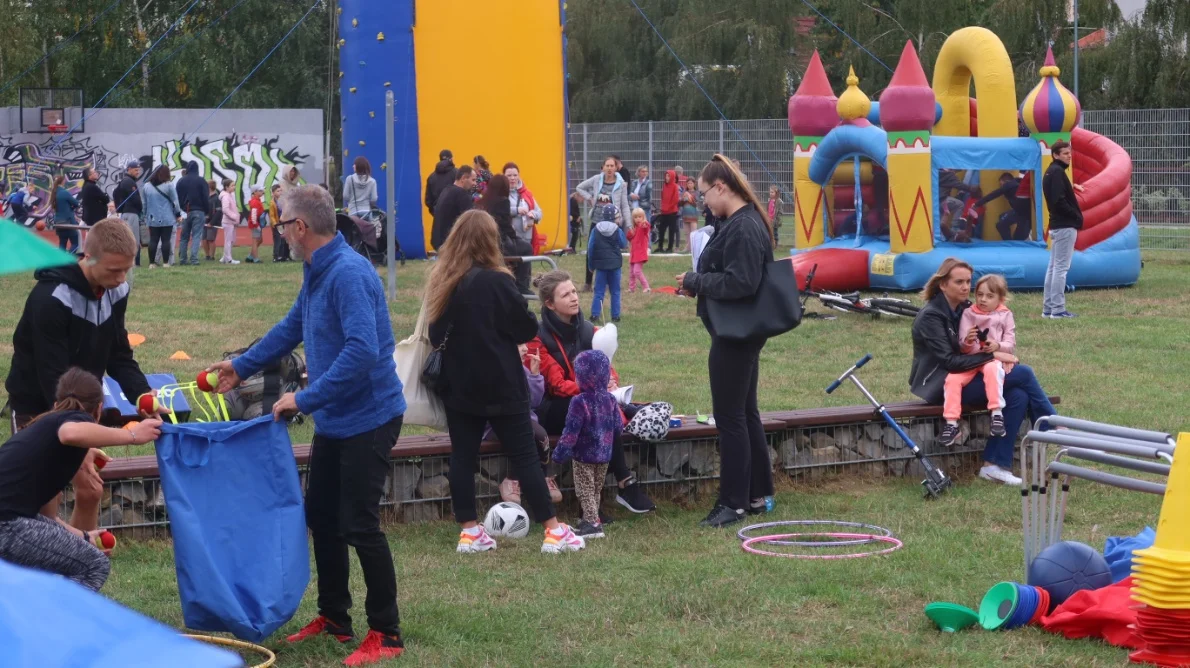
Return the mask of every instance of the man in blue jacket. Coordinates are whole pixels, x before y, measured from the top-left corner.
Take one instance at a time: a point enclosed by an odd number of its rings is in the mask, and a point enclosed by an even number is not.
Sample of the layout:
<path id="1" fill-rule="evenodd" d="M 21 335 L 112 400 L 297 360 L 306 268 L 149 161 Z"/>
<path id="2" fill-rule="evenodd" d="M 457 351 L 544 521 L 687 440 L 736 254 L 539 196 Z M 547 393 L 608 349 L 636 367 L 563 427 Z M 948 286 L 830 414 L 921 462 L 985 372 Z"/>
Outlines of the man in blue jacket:
<path id="1" fill-rule="evenodd" d="M 204 229 L 207 219 L 210 215 L 210 206 L 208 185 L 199 172 L 199 165 L 197 161 L 191 161 L 187 164 L 184 176 L 177 182 L 176 189 L 179 204 L 185 215 L 181 230 L 179 242 L 178 265 L 199 265 L 198 252 L 205 234 Z"/>
<path id="2" fill-rule="evenodd" d="M 334 205 L 329 193 L 315 184 L 296 187 L 283 197 L 283 217 L 275 224 L 295 252 L 304 259 L 303 285 L 289 314 L 241 357 L 209 367 L 219 374 L 219 392 L 227 392 L 304 342 L 310 385 L 297 393 L 286 393 L 273 405 L 274 418 L 297 411 L 314 416 L 315 430 L 310 459 L 306 506 L 307 523 L 312 533 L 318 583 L 319 617 L 288 639 L 293 643 L 325 632 L 344 643 L 352 639 L 348 546 L 355 547 L 367 587 L 366 610 L 369 633 L 346 665 L 363 665 L 399 655 L 404 648 L 400 636 L 395 572 L 388 542 L 380 527 L 379 506 L 389 468 L 389 453 L 399 436 L 406 406 L 393 358 L 395 342 L 383 287 L 372 265 L 348 245 L 336 229 Z"/>

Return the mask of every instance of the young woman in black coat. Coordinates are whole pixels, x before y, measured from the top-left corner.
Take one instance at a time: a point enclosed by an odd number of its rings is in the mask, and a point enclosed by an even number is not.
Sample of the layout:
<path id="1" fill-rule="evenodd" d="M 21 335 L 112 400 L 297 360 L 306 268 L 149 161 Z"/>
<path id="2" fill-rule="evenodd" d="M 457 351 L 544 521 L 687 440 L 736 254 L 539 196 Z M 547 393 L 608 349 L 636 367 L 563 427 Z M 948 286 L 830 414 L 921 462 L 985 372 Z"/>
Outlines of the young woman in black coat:
<path id="1" fill-rule="evenodd" d="M 511 223 L 510 186 L 508 179 L 502 174 L 492 176 L 483 195 L 477 204 L 477 208 L 485 211 L 493 217 L 499 231 L 501 250 L 506 258 L 532 255 L 532 246 L 518 237 Z M 511 266 L 517 287 L 522 294 L 530 294 L 531 266 L 527 263 L 517 261 Z"/>
<path id="2" fill-rule="evenodd" d="M 477 522 L 474 475 L 477 469 L 479 449 L 486 426 L 490 423 L 516 472 L 529 513 L 546 528 L 542 553 L 582 550 L 586 543 L 567 526 L 557 521 L 534 441 L 528 386 L 517 345 L 531 341 L 537 335 L 537 321 L 515 285 L 500 250 L 498 226 L 488 213 L 473 209 L 459 217 L 442 247 L 429 279 L 425 301 L 432 345 L 443 348 L 444 401 L 452 450 L 449 479 L 454 515 L 463 528 L 456 551 L 465 553 L 491 551 L 497 545 Z"/>
<path id="3" fill-rule="evenodd" d="M 757 402 L 759 355 L 767 340 L 741 342 L 718 338 L 708 317 L 707 300 L 737 300 L 750 297 L 759 290 L 765 264 L 773 261 L 773 242 L 771 224 L 750 186 L 737 167 L 724 156 L 716 154 L 699 175 L 698 188 L 707 207 L 721 222 L 699 258 L 698 270 L 676 276 L 681 291 L 697 298 L 697 312 L 711 336 L 708 364 L 714 418 L 719 431 L 721 467 L 719 499 L 703 522 L 704 526 L 720 527 L 742 520 L 746 513 L 757 514 L 765 512 L 765 497 L 773 494 L 772 467 Z"/>

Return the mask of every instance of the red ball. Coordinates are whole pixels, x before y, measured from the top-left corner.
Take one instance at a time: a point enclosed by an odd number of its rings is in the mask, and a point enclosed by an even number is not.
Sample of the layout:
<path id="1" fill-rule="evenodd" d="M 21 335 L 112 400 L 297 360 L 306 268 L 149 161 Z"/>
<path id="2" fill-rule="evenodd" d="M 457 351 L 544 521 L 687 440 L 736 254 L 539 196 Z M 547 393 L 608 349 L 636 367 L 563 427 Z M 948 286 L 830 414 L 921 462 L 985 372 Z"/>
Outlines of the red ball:
<path id="1" fill-rule="evenodd" d="M 218 375 L 214 372 L 205 372 L 205 371 L 198 374 L 196 382 L 199 389 L 204 392 L 214 392 L 218 384 Z"/>
<path id="2" fill-rule="evenodd" d="M 156 397 L 149 393 L 147 393 L 140 396 L 137 401 L 137 408 L 143 413 L 151 415 L 158 413 L 160 405 Z"/>
<path id="3" fill-rule="evenodd" d="M 117 542 L 115 536 L 109 531 L 104 530 L 96 538 L 97 547 L 103 550 L 110 550 L 114 548 Z"/>
<path id="4" fill-rule="evenodd" d="M 35 223 L 35 227 L 37 231 L 44 231 L 46 227 L 45 221 L 39 220 Z"/>

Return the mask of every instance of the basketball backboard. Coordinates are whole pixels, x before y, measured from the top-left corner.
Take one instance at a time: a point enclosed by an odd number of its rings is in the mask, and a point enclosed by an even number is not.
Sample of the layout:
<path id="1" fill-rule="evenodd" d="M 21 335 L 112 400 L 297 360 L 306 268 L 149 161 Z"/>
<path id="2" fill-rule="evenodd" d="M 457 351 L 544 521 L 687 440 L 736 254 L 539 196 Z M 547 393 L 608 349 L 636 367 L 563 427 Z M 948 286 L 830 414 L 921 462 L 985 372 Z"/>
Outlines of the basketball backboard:
<path id="1" fill-rule="evenodd" d="M 76 132 L 85 132 L 84 112 L 85 108 L 83 89 L 79 88 L 20 88 L 20 133 L 46 134 L 51 132 L 51 127 L 64 125 Z"/>

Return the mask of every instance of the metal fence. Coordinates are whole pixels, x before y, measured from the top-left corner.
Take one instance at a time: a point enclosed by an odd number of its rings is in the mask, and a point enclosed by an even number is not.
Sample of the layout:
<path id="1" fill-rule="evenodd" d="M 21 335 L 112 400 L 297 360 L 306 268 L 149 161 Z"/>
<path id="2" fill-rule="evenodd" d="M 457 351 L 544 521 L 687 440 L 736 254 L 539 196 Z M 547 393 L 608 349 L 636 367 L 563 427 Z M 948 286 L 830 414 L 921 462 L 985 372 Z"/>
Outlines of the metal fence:
<path id="1" fill-rule="evenodd" d="M 572 185 L 598 172 L 605 155 L 617 154 L 635 175 L 636 166 L 649 166 L 654 182 L 654 204 L 659 200 L 663 171 L 681 165 L 689 175 L 697 172 L 713 152 L 722 152 L 739 160 L 743 170 L 753 184 L 778 184 L 784 193 L 792 193 L 792 137 L 786 119 L 715 121 L 663 121 L 616 123 L 574 123 L 568 137 L 569 177 Z M 1141 228 L 1141 248 L 1190 250 L 1190 109 L 1084 111 L 1082 127 L 1110 138 L 1129 152 L 1133 161 L 1133 207 Z M 785 213 L 792 214 L 789 196 L 785 196 Z"/>

